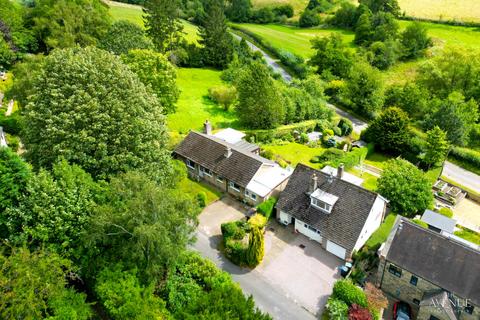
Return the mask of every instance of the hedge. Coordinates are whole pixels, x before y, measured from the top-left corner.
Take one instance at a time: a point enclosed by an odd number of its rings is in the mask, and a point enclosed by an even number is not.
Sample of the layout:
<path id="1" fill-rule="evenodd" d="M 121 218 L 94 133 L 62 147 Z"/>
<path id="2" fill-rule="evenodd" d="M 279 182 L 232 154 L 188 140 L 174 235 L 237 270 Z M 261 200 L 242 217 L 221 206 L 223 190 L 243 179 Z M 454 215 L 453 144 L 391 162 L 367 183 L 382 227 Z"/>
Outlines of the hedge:
<path id="1" fill-rule="evenodd" d="M 275 205 L 277 201 L 277 198 L 273 197 L 270 198 L 257 206 L 257 211 L 264 216 L 268 220 L 271 216 Z"/>
<path id="2" fill-rule="evenodd" d="M 302 122 L 286 125 L 281 126 L 277 128 L 269 130 L 264 129 L 256 130 L 246 130 L 246 140 L 249 141 L 253 137 L 254 141 L 258 143 L 259 142 L 268 143 L 276 139 L 281 139 L 292 134 L 293 131 L 296 131 L 300 133 L 309 132 L 316 130 L 321 132 L 325 129 L 329 128 L 332 124 L 327 120 L 307 120 Z"/>
<path id="3" fill-rule="evenodd" d="M 350 169 L 358 165 L 364 161 L 368 154 L 373 151 L 373 144 L 369 144 L 367 147 L 355 148 L 351 151 L 346 153 L 341 157 L 331 160 L 325 163 L 325 165 L 330 165 L 337 168 L 340 164 L 343 164 L 346 170 Z"/>
<path id="4" fill-rule="evenodd" d="M 343 301 L 349 306 L 356 304 L 364 308 L 368 306 L 367 298 L 365 292 L 360 288 L 356 286 L 349 280 L 338 280 L 334 285 L 332 297 Z"/>
<path id="5" fill-rule="evenodd" d="M 451 151 L 449 155 L 451 157 L 459 161 L 465 162 L 479 169 L 480 171 L 480 152 L 471 149 L 458 147 L 454 147 Z"/>

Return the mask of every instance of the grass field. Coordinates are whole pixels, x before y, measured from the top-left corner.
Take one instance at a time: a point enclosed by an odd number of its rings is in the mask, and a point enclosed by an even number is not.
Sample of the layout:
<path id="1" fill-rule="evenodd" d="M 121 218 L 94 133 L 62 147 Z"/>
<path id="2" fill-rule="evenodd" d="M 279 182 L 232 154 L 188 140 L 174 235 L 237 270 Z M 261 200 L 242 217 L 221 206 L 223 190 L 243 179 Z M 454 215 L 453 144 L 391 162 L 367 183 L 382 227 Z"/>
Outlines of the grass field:
<path id="1" fill-rule="evenodd" d="M 222 84 L 219 71 L 206 69 L 199 69 L 179 68 L 177 74 L 178 74 L 177 83 L 181 91 L 176 112 L 168 116 L 167 120 L 168 126 L 170 131 L 182 134 L 186 133 L 191 129 L 200 130 L 203 126 L 203 122 L 207 119 L 211 122 L 214 128 L 231 127 L 238 128 L 238 121 L 233 111 L 228 112 L 208 99 L 208 88 Z"/>
<path id="2" fill-rule="evenodd" d="M 276 155 L 280 157 L 291 165 L 295 166 L 299 163 L 305 164 L 315 168 L 319 168 L 319 164 L 314 164 L 310 162 L 310 159 L 321 154 L 325 150 L 322 148 L 311 148 L 305 145 L 294 142 L 278 145 L 267 145 L 269 144 L 262 145 L 262 149 L 272 151 Z"/>
<path id="3" fill-rule="evenodd" d="M 143 15 L 142 9 L 140 6 L 121 3 L 116 2 L 112 1 L 104 1 L 109 5 L 110 9 L 110 13 L 114 20 L 126 20 L 134 23 L 144 27 L 143 19 L 142 15 Z M 189 42 L 195 42 L 198 38 L 198 31 L 197 27 L 186 21 L 183 22 L 185 37 Z"/>

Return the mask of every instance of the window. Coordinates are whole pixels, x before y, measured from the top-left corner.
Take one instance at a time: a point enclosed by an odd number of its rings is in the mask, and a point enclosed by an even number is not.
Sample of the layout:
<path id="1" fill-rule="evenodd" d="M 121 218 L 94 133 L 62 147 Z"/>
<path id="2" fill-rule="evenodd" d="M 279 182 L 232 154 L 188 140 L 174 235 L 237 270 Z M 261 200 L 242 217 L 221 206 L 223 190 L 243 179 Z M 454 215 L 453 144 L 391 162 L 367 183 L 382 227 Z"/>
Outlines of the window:
<path id="1" fill-rule="evenodd" d="M 440 320 L 440 319 L 432 315 L 431 315 L 429 319 L 430 320 Z"/>
<path id="2" fill-rule="evenodd" d="M 415 305 L 419 305 L 420 303 L 421 302 L 417 299 L 413 299 L 413 302 Z"/>
<path id="3" fill-rule="evenodd" d="M 253 193 L 251 193 L 251 199 L 255 201 L 256 201 L 257 197 L 257 195 Z"/>
<path id="4" fill-rule="evenodd" d="M 304 227 L 318 234 L 320 234 L 320 231 L 312 227 L 307 224 L 304 224 Z"/>
<path id="5" fill-rule="evenodd" d="M 330 213 L 331 211 L 331 206 L 317 199 L 313 198 L 311 200 L 311 204 L 316 207 L 322 210 Z"/>
<path id="6" fill-rule="evenodd" d="M 240 190 L 240 186 L 237 184 L 233 182 L 230 182 L 229 184 L 230 188 L 231 188 L 236 191 L 239 192 Z"/>
<path id="7" fill-rule="evenodd" d="M 389 267 L 388 271 L 392 274 L 398 277 L 401 277 L 402 271 L 401 269 L 391 264 Z"/>
<path id="8" fill-rule="evenodd" d="M 195 169 L 195 164 L 192 160 L 188 159 L 187 159 L 186 163 L 187 167 L 192 168 L 190 169 Z"/>
<path id="9" fill-rule="evenodd" d="M 220 176 L 217 176 L 217 180 L 216 178 L 217 182 L 222 183 L 224 183 L 224 178 Z"/>
<path id="10" fill-rule="evenodd" d="M 467 313 L 471 315 L 472 315 L 474 310 L 474 306 L 472 304 L 468 303 L 467 303 L 466 307 L 464 309 L 465 313 Z"/>
<path id="11" fill-rule="evenodd" d="M 211 170 L 204 167 L 201 167 L 200 170 L 202 172 L 206 175 L 211 177 L 212 176 L 212 172 Z"/>
<path id="12" fill-rule="evenodd" d="M 416 286 L 418 282 L 418 278 L 417 277 L 412 275 L 410 280 L 410 284 L 414 285 L 415 286 Z"/>

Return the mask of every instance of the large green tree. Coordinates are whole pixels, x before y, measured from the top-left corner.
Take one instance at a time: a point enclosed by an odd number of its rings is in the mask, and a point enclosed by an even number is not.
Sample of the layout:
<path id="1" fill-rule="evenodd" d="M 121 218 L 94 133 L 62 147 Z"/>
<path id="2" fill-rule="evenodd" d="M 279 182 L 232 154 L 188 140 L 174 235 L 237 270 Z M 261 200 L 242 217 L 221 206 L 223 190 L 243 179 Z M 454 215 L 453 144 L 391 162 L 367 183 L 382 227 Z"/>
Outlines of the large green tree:
<path id="1" fill-rule="evenodd" d="M 165 181 L 171 175 L 170 157 L 166 149 L 167 139 L 165 121 L 163 110 L 155 96 L 149 92 L 136 75 L 117 57 L 105 51 L 90 47 L 58 50 L 46 57 L 39 75 L 32 82 L 32 93 L 29 97 L 29 102 L 24 111 L 26 126 L 22 136 L 27 150 L 27 156 L 36 167 L 50 167 L 59 157 L 63 157 L 68 161 L 79 165 L 96 178 L 102 178 L 134 168 L 149 173 L 153 179 L 159 182 Z"/>
<path id="2" fill-rule="evenodd" d="M 446 133 L 437 126 L 427 132 L 427 138 L 426 138 L 424 161 L 429 167 L 437 165 L 441 163 L 446 157 L 449 149 L 449 145 Z"/>
<path id="3" fill-rule="evenodd" d="M 164 53 L 175 50 L 178 46 L 182 37 L 183 24 L 180 20 L 179 12 L 180 4 L 180 0 L 146 0 L 143 7 L 144 15 L 144 21 L 147 32 L 159 52 Z"/>
<path id="4" fill-rule="evenodd" d="M 312 42 L 312 48 L 316 51 L 308 63 L 317 68 L 317 73 L 325 76 L 332 75 L 338 77 L 344 78 L 348 76 L 353 65 L 354 56 L 350 49 L 344 44 L 343 39 L 340 35 L 334 34 L 332 33 L 329 37 L 315 38 Z"/>
<path id="5" fill-rule="evenodd" d="M 52 172 L 43 170 L 31 177 L 20 203 L 17 207 L 7 209 L 4 213 L 5 223 L 9 231 L 8 239 L 13 243 L 20 246 L 26 243 L 33 248 L 43 247 L 72 258 L 79 258 L 80 250 L 80 235 L 84 232 L 96 202 L 101 196 L 102 190 L 101 186 L 93 182 L 92 178 L 79 167 L 67 165 L 66 160 L 54 165 Z"/>
<path id="6" fill-rule="evenodd" d="M 96 45 L 99 39 L 104 36 L 110 24 L 110 18 L 107 5 L 99 0 L 36 0 L 29 16 L 33 25 L 33 30 L 43 50 L 49 51 L 55 48 L 64 48 L 78 46 Z"/>
<path id="7" fill-rule="evenodd" d="M 432 185 L 423 172 L 407 161 L 402 159 L 395 159 L 388 162 L 379 179 L 377 191 L 383 196 L 389 200 L 393 212 L 409 217 L 413 217 L 419 213 L 423 213 L 425 209 L 430 208 L 433 204 L 433 200 Z"/>
<path id="8" fill-rule="evenodd" d="M 392 14 L 397 17 L 400 15 L 400 7 L 398 3 L 398 0 L 359 0 L 360 4 L 363 5 L 367 6 L 371 11 L 375 13 L 378 12 L 387 12 Z"/>
<path id="9" fill-rule="evenodd" d="M 15 153 L 10 148 L 0 147 L 0 213 L 7 208 L 17 205 L 26 188 L 28 182 L 31 176 L 30 170 L 27 164 Z"/>
<path id="10" fill-rule="evenodd" d="M 174 67 L 164 55 L 150 50 L 131 50 L 129 53 L 122 56 L 122 60 L 128 65 L 131 70 L 135 72 L 142 82 L 147 86 L 149 86 L 156 95 L 163 109 L 164 113 L 173 113 L 175 110 L 175 105 L 179 97 L 180 92 L 177 86 L 176 81 L 177 75 Z"/>
<path id="11" fill-rule="evenodd" d="M 358 113 L 373 119 L 383 106 L 384 100 L 383 84 L 380 72 L 372 67 L 368 64 L 363 62 L 359 62 L 354 65 L 342 94 L 347 103 Z"/>
<path id="12" fill-rule="evenodd" d="M 90 307 L 86 302 L 86 294 L 77 293 L 73 288 L 67 288 L 68 276 L 74 277 L 74 271 L 71 262 L 59 256 L 45 251 L 31 252 L 23 248 L 12 248 L 8 255 L 3 252 L 0 253 L 0 318 L 5 319 L 73 319 L 82 320 L 90 319 L 93 313 Z"/>
<path id="13" fill-rule="evenodd" d="M 386 90 L 385 107 L 395 106 L 400 108 L 409 114 L 410 117 L 417 119 L 423 119 L 424 115 L 429 111 L 429 102 L 430 96 L 428 90 L 418 85 L 414 82 L 408 82 L 403 85 L 393 85 Z"/>
<path id="14" fill-rule="evenodd" d="M 206 13 L 204 21 L 200 29 L 200 39 L 199 43 L 203 46 L 202 50 L 203 60 L 206 65 L 222 69 L 226 68 L 233 58 L 233 37 L 229 34 L 226 18 L 224 12 L 225 8 L 224 4 L 224 0 L 208 0 L 205 6 L 205 11 Z"/>
<path id="15" fill-rule="evenodd" d="M 437 124 L 442 130 L 446 131 L 449 141 L 454 144 L 460 145 L 464 145 L 468 142 L 470 133 L 479 118 L 479 114 L 477 104 L 473 99 L 466 101 L 463 95 L 458 92 L 452 92 L 447 99 L 436 99 L 432 101 L 430 105 L 433 112 L 428 117 L 425 122 L 425 126 L 428 128 L 432 128 Z"/>
<path id="16" fill-rule="evenodd" d="M 102 37 L 98 46 L 100 48 L 111 52 L 117 55 L 126 54 L 131 50 L 136 49 L 153 49 L 153 43 L 146 35 L 145 31 L 138 25 L 125 20 L 115 22 L 111 25 L 106 34 Z"/>
<path id="17" fill-rule="evenodd" d="M 193 232 L 196 228 L 198 209 L 197 201 L 180 190 L 162 188 L 142 174 L 131 172 L 111 180 L 110 191 L 106 199 L 106 204 L 98 207 L 90 222 L 90 228 L 85 239 L 91 268 L 96 271 L 99 266 L 106 265 L 120 260 L 127 269 L 138 269 L 140 278 L 144 284 L 149 284 L 160 277 L 168 267 L 172 265 L 180 254 L 193 239 Z"/>
<path id="18" fill-rule="evenodd" d="M 427 29 L 424 25 L 419 22 L 413 22 L 402 32 L 401 37 L 401 43 L 404 49 L 404 58 L 409 59 L 413 59 L 425 56 L 426 49 L 432 45 L 432 40 L 427 33 Z"/>
<path id="19" fill-rule="evenodd" d="M 251 62 L 241 74 L 236 86 L 237 86 L 239 96 L 238 101 L 238 105 L 236 109 L 239 118 L 248 128 L 261 128 L 268 129 L 276 127 L 284 121 L 285 112 L 280 93 L 276 88 L 276 84 L 269 71 L 265 65 L 260 62 Z"/>
<path id="20" fill-rule="evenodd" d="M 226 12 L 229 19 L 234 22 L 246 22 L 250 19 L 251 11 L 252 7 L 251 0 L 229 0 L 230 3 L 228 7 Z"/>
<path id="21" fill-rule="evenodd" d="M 397 155 L 401 154 L 408 145 L 411 134 L 408 127 L 409 123 L 408 115 L 402 110 L 396 107 L 390 107 L 383 111 L 380 116 L 373 120 L 364 133 L 364 137 L 367 141 L 375 143 L 376 148 Z"/>

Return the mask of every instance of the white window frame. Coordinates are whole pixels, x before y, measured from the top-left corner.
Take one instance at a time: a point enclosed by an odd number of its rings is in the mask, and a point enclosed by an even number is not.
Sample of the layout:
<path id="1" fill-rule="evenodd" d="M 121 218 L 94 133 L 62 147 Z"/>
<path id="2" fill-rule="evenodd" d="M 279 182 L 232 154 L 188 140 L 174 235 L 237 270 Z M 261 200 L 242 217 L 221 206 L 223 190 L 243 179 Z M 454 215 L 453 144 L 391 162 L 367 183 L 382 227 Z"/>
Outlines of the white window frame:
<path id="1" fill-rule="evenodd" d="M 217 176 L 216 181 L 220 183 L 224 183 L 224 181 L 225 181 L 223 177 L 219 176 Z"/>
<path id="2" fill-rule="evenodd" d="M 187 159 L 186 162 L 186 166 L 191 169 L 195 169 L 195 162 L 189 159 Z M 191 165 L 193 162 L 193 166 Z"/>
<path id="3" fill-rule="evenodd" d="M 330 213 L 331 213 L 332 207 L 332 206 L 324 202 L 319 200 L 312 197 L 311 200 L 311 205 L 312 205 L 317 208 L 325 212 Z M 323 204 L 323 208 L 322 206 Z"/>
<path id="4" fill-rule="evenodd" d="M 238 190 L 235 186 L 235 183 L 232 181 L 229 182 L 229 187 L 234 190 L 238 192 L 240 192 L 240 187 L 237 183 L 238 188 L 239 186 Z"/>
<path id="5" fill-rule="evenodd" d="M 245 196 L 249 198 L 254 201 L 258 200 L 257 199 L 257 195 L 254 193 L 246 189 L 245 190 Z"/>
<path id="6" fill-rule="evenodd" d="M 209 169 L 202 166 L 201 165 L 200 170 L 201 172 L 207 176 L 212 177 L 212 171 Z"/>

